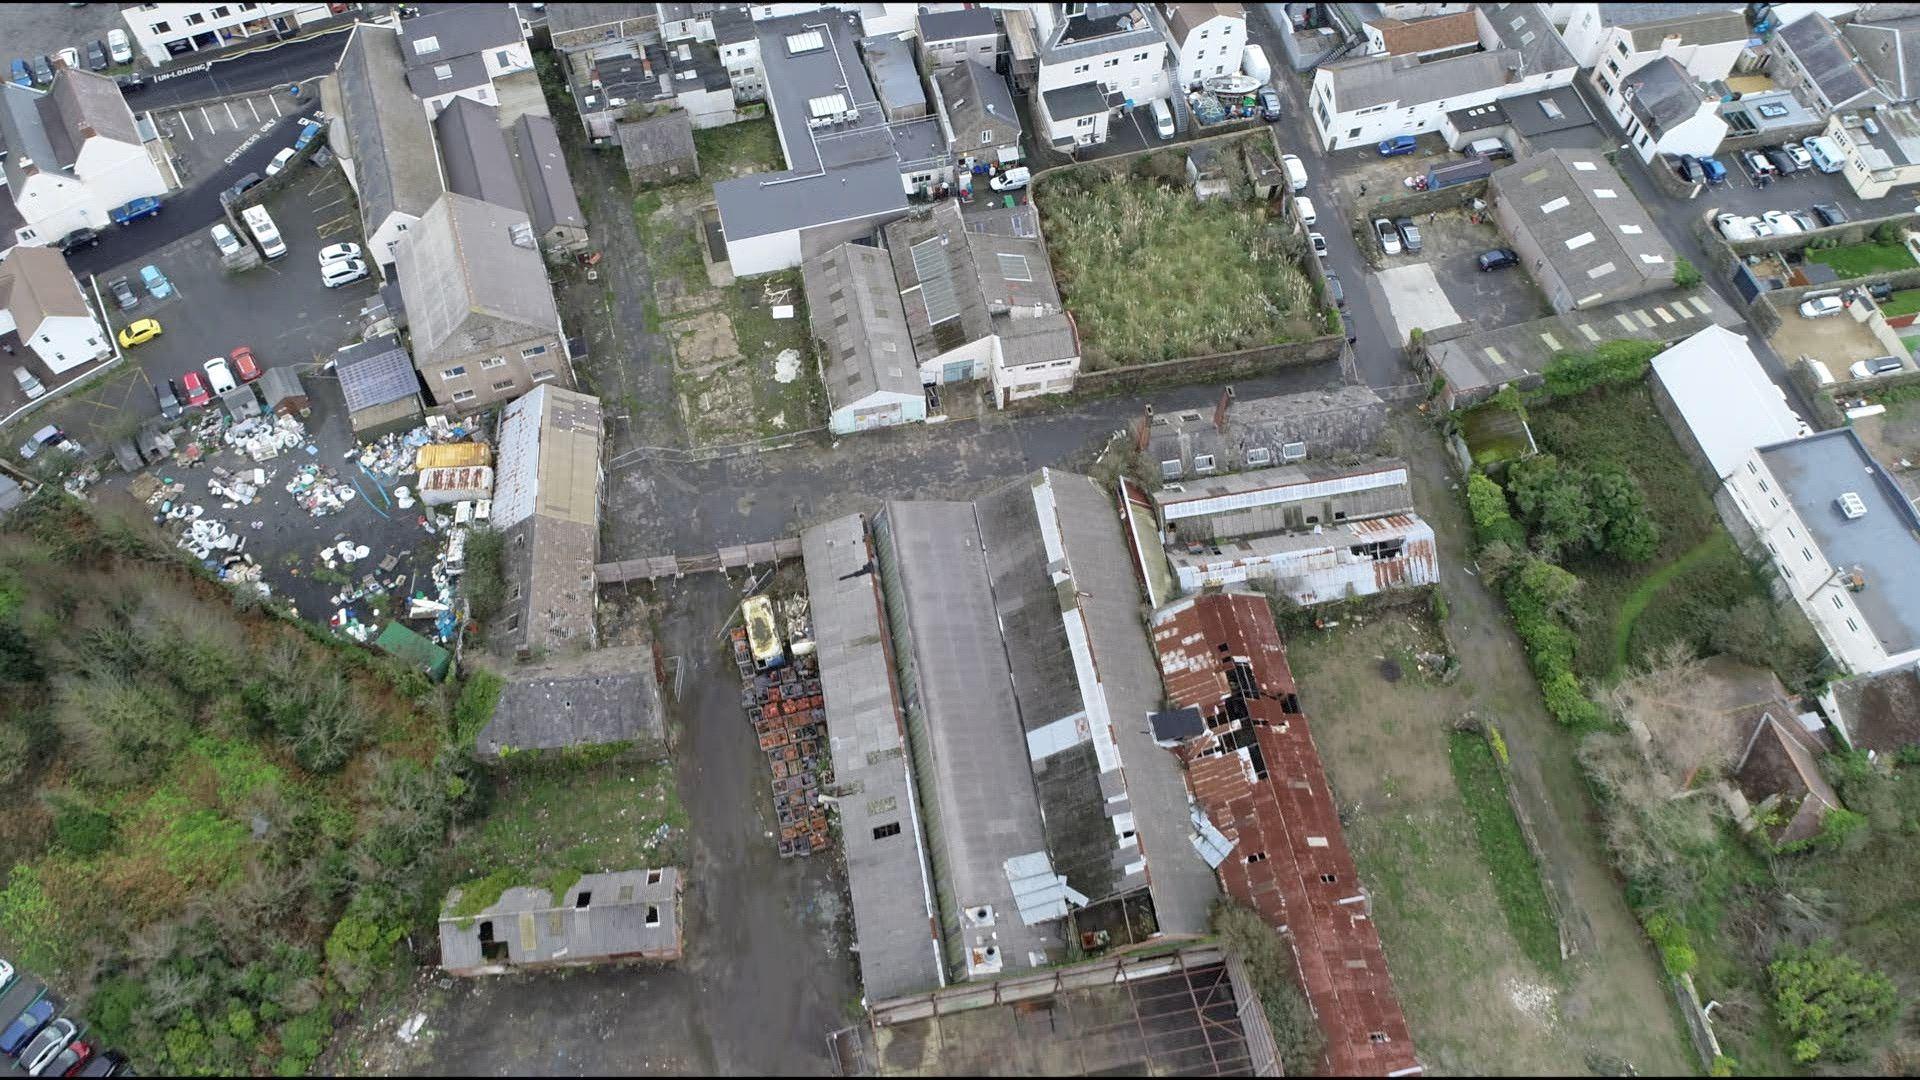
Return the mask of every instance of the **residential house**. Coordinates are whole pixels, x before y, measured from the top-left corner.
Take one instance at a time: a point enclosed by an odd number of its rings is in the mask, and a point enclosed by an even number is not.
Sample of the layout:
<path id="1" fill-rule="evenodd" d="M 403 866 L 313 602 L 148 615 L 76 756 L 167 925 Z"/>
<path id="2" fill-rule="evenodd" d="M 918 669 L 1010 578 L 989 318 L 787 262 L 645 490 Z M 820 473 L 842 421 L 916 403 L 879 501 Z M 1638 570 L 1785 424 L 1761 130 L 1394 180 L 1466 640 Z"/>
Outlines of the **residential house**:
<path id="1" fill-rule="evenodd" d="M 1155 612 L 1150 627 L 1170 709 L 1155 713 L 1150 722 L 1156 739 L 1184 764 L 1192 800 L 1185 840 L 1214 870 L 1226 895 L 1254 910 L 1269 926 L 1286 932 L 1289 956 L 1325 1041 L 1320 1074 L 1339 1076 L 1407 1076 L 1421 1071 L 1409 1028 L 1397 998 L 1363 883 L 1344 836 L 1341 815 L 1325 774 L 1268 600 L 1259 594 L 1231 591 L 1182 600 Z"/>
<path id="2" fill-rule="evenodd" d="M 1723 326 L 1710 326 L 1663 350 L 1652 362 L 1654 401 L 1674 430 L 1678 442 L 1716 488 L 1742 466 L 1756 447 L 1785 442 L 1810 432 L 1809 426 L 1793 411 L 1778 388 L 1765 373 L 1746 338 Z"/>
<path id="3" fill-rule="evenodd" d="M 1538 4 L 1510 4 L 1498 9 L 1484 6 L 1475 9 L 1483 50 L 1423 62 L 1418 55 L 1374 55 L 1326 63 L 1315 70 L 1309 110 L 1325 150 L 1372 144 L 1395 136 L 1440 130 L 1449 114 L 1570 84 L 1577 67 Z"/>
<path id="4" fill-rule="evenodd" d="M 577 54 L 589 60 L 605 55 L 632 54 L 639 45 L 659 37 L 659 6 L 654 3 L 576 3 L 547 3 L 547 27 L 553 49 L 569 56 Z"/>
<path id="5" fill-rule="evenodd" d="M 504 889 L 498 900 L 475 913 L 467 914 L 459 907 L 464 890 L 475 884 L 453 888 L 445 899 L 438 924 L 442 971 L 461 976 L 501 974 L 517 970 L 541 970 L 628 960 L 678 960 L 684 944 L 679 923 L 681 879 L 678 869 L 666 868 L 582 874 L 555 896 L 547 885 L 521 885 Z"/>
<path id="6" fill-rule="evenodd" d="M 0 250 L 15 245 L 49 245 L 82 228 L 104 228 L 110 223 L 110 211 L 138 198 L 164 196 L 170 189 L 169 181 L 144 141 L 115 80 L 75 69 L 60 68 L 50 89 L 43 91 L 10 83 L 0 84 L 0 133 L 9 152 L 0 161 L 7 187 L 0 203 L 10 201 L 15 213 L 5 216 L 11 228 L 0 239 Z"/>
<path id="7" fill-rule="evenodd" d="M 1920 99 L 1920 12 L 1909 5 L 1873 4 L 1840 28 L 1859 60 L 1873 73 L 1882 92 L 1893 102 L 1910 102 Z"/>
<path id="8" fill-rule="evenodd" d="M 503 574 L 508 588 L 507 604 L 488 634 L 496 648 L 525 658 L 588 649 L 597 643 L 595 565 L 598 561 L 604 427 L 598 399 L 554 385 L 541 385 L 508 404 L 501 414 L 491 522 L 504 538 Z"/>
<path id="9" fill-rule="evenodd" d="M 804 530 L 800 538 L 822 690 L 829 719 L 828 734 L 835 786 L 858 795 L 838 801 L 857 958 L 864 997 L 871 1002 L 943 985 L 945 968 L 941 946 L 941 914 L 935 898 L 926 842 L 916 809 L 915 760 L 909 756 L 903 704 L 890 661 L 883 593 L 873 545 L 860 515 L 847 515 Z"/>
<path id="10" fill-rule="evenodd" d="M 699 169 L 691 119 L 684 110 L 672 109 L 643 119 L 621 121 L 614 126 L 628 176 L 635 187 L 673 183 L 699 177 Z"/>
<path id="11" fill-rule="evenodd" d="M 327 127 L 328 140 L 357 196 L 369 260 L 390 280 L 398 243 L 446 190 L 431 125 L 408 87 L 398 31 L 386 26 L 359 22 L 350 33 L 333 78 L 322 86 L 327 111 L 340 119 Z"/>
<path id="12" fill-rule="evenodd" d="M 371 440 L 394 431 L 409 430 L 419 425 L 424 411 L 419 378 L 410 358 L 396 336 L 376 337 L 336 350 L 332 366 L 343 396 L 350 426 L 358 439 Z"/>
<path id="13" fill-rule="evenodd" d="M 450 192 L 437 200 L 397 248 L 397 272 L 410 327 L 414 363 L 433 401 L 475 410 L 520 396 L 541 383 L 571 386 L 572 374 L 556 306 L 529 219 L 521 212 Z"/>
<path id="14" fill-rule="evenodd" d="M 661 39 L 669 43 L 687 40 L 710 42 L 715 38 L 715 19 L 718 12 L 728 6 L 720 3 L 702 2 L 666 2 L 656 4 L 659 14 L 659 30 Z"/>
<path id="15" fill-rule="evenodd" d="M 990 378 L 998 405 L 1030 396 L 1068 391 L 1077 377 L 1080 359 L 1077 336 L 1063 309 L 1032 206 L 963 216 L 956 202 L 946 200 L 886 226 L 885 233 L 922 383 L 945 384 Z"/>
<path id="16" fill-rule="evenodd" d="M 1031 40 L 1034 53 L 1038 134 L 1056 148 L 1104 143 L 1111 114 L 1123 108 L 1142 107 L 1175 94 L 1167 40 L 1144 4 L 1122 3 L 1065 4 L 1034 4 L 1028 13 L 1032 19 Z"/>
<path id="17" fill-rule="evenodd" d="M 1778 28 L 1770 41 L 1778 61 L 1771 73 L 1778 82 L 1801 90 L 1818 112 L 1829 113 L 1870 108 L 1891 102 L 1871 71 L 1854 52 L 1853 46 L 1826 14 L 1816 11 Z"/>
<path id="18" fill-rule="evenodd" d="M 1866 114 L 1838 113 L 1829 116 L 1824 133 L 1840 151 L 1844 166 L 1842 172 L 1857 195 L 1865 200 L 1884 197 L 1895 187 L 1920 182 L 1920 112 L 1912 103 L 1877 108 Z"/>
<path id="19" fill-rule="evenodd" d="M 1920 662 L 1920 580 L 1911 571 L 1920 559 L 1920 515 L 1852 429 L 1840 428 L 1754 449 L 1726 479 L 1724 490 L 1770 556 L 1771 561 L 1837 664 L 1851 674 L 1870 674 Z"/>
<path id="20" fill-rule="evenodd" d="M 486 105 L 498 105 L 499 99 L 494 80 L 533 69 L 531 50 L 526 38 L 526 28 L 513 4 L 489 3 L 459 3 L 430 6 L 417 16 L 399 22 L 409 87 L 424 105 L 429 116 L 437 115 L 453 97 L 466 97 Z"/>
<path id="21" fill-rule="evenodd" d="M 1562 38 L 1583 68 L 1591 69 L 1590 80 L 1616 121 L 1624 129 L 1633 118 L 1632 97 L 1626 88 L 1628 78 L 1659 59 L 1677 65 L 1693 83 L 1712 83 L 1727 79 L 1753 36 L 1741 5 L 1725 3 L 1581 3 L 1561 6 L 1566 18 Z M 1712 151 L 1672 151 L 1704 154 Z"/>
<path id="22" fill-rule="evenodd" d="M 667 740 L 652 648 L 641 645 L 593 649 L 513 666 L 485 726 L 475 736 L 473 750 L 482 757 L 495 758 L 514 750 L 555 750 L 620 744 L 633 753 L 664 757 Z"/>
<path id="23" fill-rule="evenodd" d="M 1156 469 L 1161 480 L 1167 483 L 1295 462 L 1311 456 L 1372 455 L 1385 430 L 1389 412 L 1383 401 L 1368 387 L 1356 385 L 1239 401 L 1228 387 L 1214 408 L 1156 412 L 1150 404 L 1132 427 L 1135 449 Z"/>
<path id="24" fill-rule="evenodd" d="M 0 334 L 12 333 L 54 375 L 112 355 L 113 346 L 67 265 L 65 257 L 57 250 L 49 247 L 15 246 L 0 262 Z"/>
<path id="25" fill-rule="evenodd" d="M 1004 169 L 1024 161 L 1021 120 L 1005 79 L 990 67 L 972 60 L 965 60 L 938 68 L 931 80 L 936 106 L 944 120 L 962 187 L 970 186 L 974 166 L 982 164 Z"/>
<path id="26" fill-rule="evenodd" d="M 1384 17 L 1371 20 L 1361 26 L 1367 42 L 1366 53 L 1372 55 L 1411 56 L 1424 60 L 1442 59 L 1452 55 L 1479 50 L 1480 44 L 1480 29 L 1478 20 L 1472 11 L 1461 11 L 1412 20 Z"/>
<path id="27" fill-rule="evenodd" d="M 719 58 L 725 69 L 736 101 L 741 103 L 762 101 L 765 97 L 765 79 L 762 71 L 758 37 L 751 17 L 743 9 L 728 7 L 716 12 L 713 18 L 714 42 Z"/>
<path id="28" fill-rule="evenodd" d="M 927 96 L 915 63 L 911 43 L 897 37 L 878 37 L 869 36 L 859 40 L 859 51 L 873 81 L 882 116 L 892 123 L 929 116 Z"/>
<path id="29" fill-rule="evenodd" d="M 847 242 L 802 264 L 806 303 L 828 404 L 830 431 L 839 434 L 925 420 L 926 401 L 903 306 L 885 250 Z"/>
<path id="30" fill-rule="evenodd" d="M 936 70 L 964 60 L 971 60 L 993 71 L 999 54 L 1005 51 L 1005 41 L 994 10 L 986 7 L 972 7 L 951 11 L 923 11 L 917 15 L 918 40 L 929 70 Z"/>
<path id="31" fill-rule="evenodd" d="M 202 50 L 215 50 L 245 43 L 257 38 L 278 41 L 295 35 L 312 24 L 331 18 L 346 5 L 332 5 L 304 0 L 277 3 L 133 3 L 121 5 L 121 15 L 130 34 L 135 52 L 148 64 L 160 68 L 181 57 L 189 57 Z"/>
<path id="32" fill-rule="evenodd" d="M 1204 78 L 1239 72 L 1247 39 L 1245 10 L 1240 3 L 1183 3 L 1162 3 L 1161 8 L 1176 65 L 1175 88 L 1182 92 L 1197 87 Z"/>
<path id="33" fill-rule="evenodd" d="M 1600 153 L 1589 150 L 1553 150 L 1523 158 L 1491 174 L 1488 190 L 1495 220 L 1557 313 L 1636 297 L 1671 287 L 1677 255 L 1624 181 Z"/>
<path id="34" fill-rule="evenodd" d="M 1809 727 L 1792 713 L 1767 710 L 1754 721 L 1731 768 L 1732 777 L 1760 821 L 1780 820 L 1779 824 L 1767 826 L 1768 839 L 1775 845 L 1806 843 L 1820 836 L 1827 813 L 1845 808 L 1840 798 L 1822 773 L 1817 759 L 1831 750 L 1830 741 L 1820 727 Z"/>
<path id="35" fill-rule="evenodd" d="M 587 222 L 565 160 L 554 122 L 550 116 L 527 112 L 514 122 L 510 145 L 532 223 L 543 251 L 552 259 L 565 260 L 588 246 Z"/>
<path id="36" fill-rule="evenodd" d="M 1622 78 L 1619 87 L 1626 116 L 1622 125 L 1628 140 L 1642 160 L 1649 163 L 1659 155 L 1712 155 L 1728 132 L 1728 123 L 1720 113 L 1721 96 L 1706 89 L 1679 62 L 1664 54 Z"/>
<path id="37" fill-rule="evenodd" d="M 1830 683 L 1820 699 L 1821 708 L 1848 747 L 1878 759 L 1920 745 L 1920 670 L 1909 665 L 1887 669 L 1875 674 L 1850 677 Z"/>

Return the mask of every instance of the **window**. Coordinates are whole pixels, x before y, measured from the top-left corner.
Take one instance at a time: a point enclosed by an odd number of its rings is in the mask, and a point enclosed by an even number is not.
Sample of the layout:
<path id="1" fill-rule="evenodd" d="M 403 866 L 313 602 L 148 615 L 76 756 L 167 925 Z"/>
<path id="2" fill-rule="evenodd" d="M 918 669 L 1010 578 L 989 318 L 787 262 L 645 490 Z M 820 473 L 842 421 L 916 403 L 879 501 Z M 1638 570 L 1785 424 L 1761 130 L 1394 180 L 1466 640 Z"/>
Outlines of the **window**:
<path id="1" fill-rule="evenodd" d="M 1767 483 L 1764 481 L 1758 481 L 1758 489 L 1763 492 L 1770 490 Z"/>
<path id="2" fill-rule="evenodd" d="M 1209 35 L 1211 31 L 1204 29 L 1200 31 L 1198 36 L 1202 39 L 1206 39 Z"/>
<path id="3" fill-rule="evenodd" d="M 501 67 L 507 67 L 512 65 L 512 57 L 510 52 L 504 49 L 496 52 L 496 64 Z"/>
<path id="4" fill-rule="evenodd" d="M 645 925 L 652 927 L 660 925 L 660 919 L 659 910 L 656 905 L 649 905 L 646 912 Z"/>
<path id="5" fill-rule="evenodd" d="M 902 831 L 899 822 L 890 822 L 877 827 L 872 830 L 873 838 L 877 840 L 897 835 Z"/>
<path id="6" fill-rule="evenodd" d="M 1803 546 L 1802 551 L 1803 556 L 1806 561 L 1812 561 L 1812 556 L 1809 548 Z"/>
<path id="7" fill-rule="evenodd" d="M 1605 94 L 1612 94 L 1614 87 L 1610 80 L 1604 74 L 1596 76 L 1597 81 Z"/>
<path id="8" fill-rule="evenodd" d="M 1246 856 L 1244 861 L 1248 864 L 1252 864 L 1265 861 L 1268 857 L 1268 852 L 1261 851 Z"/>
<path id="9" fill-rule="evenodd" d="M 1837 610 L 1844 610 L 1844 603 L 1842 599 L 1839 595 L 1833 595 L 1831 598 L 1833 604 Z"/>
<path id="10" fill-rule="evenodd" d="M 529 359 L 543 355 L 548 351 L 549 346 L 544 344 L 527 348 L 521 350 L 521 355 L 523 359 Z"/>
<path id="11" fill-rule="evenodd" d="M 1750 473 L 1757 475 L 1757 467 L 1754 462 L 1748 461 L 1746 466 Z"/>
<path id="12" fill-rule="evenodd" d="M 214 18 L 223 18 L 229 15 L 230 11 L 229 7 L 225 6 L 222 6 L 213 8 L 211 13 Z"/>
<path id="13" fill-rule="evenodd" d="M 1183 463 L 1178 459 L 1171 459 L 1161 461 L 1163 478 L 1170 479 L 1177 479 L 1183 475 Z"/>
<path id="14" fill-rule="evenodd" d="M 1194 461 L 1196 471 L 1204 473 L 1213 471 L 1215 464 L 1215 459 L 1214 455 L 1208 454 L 1203 455 L 1196 455 Z"/>
<path id="15" fill-rule="evenodd" d="M 1150 54 L 1146 50 L 1133 55 L 1132 59 L 1137 62 L 1147 60 Z"/>
<path id="16" fill-rule="evenodd" d="M 1351 131 L 1347 132 L 1347 138 L 1352 139 L 1356 139 L 1360 137 L 1360 128 L 1355 128 Z"/>
<path id="17" fill-rule="evenodd" d="M 516 381 L 512 379 L 503 380 L 492 383 L 492 389 L 496 391 L 504 391 L 513 389 L 516 385 Z"/>
<path id="18" fill-rule="evenodd" d="M 1090 69 L 1090 65 L 1086 64 L 1081 64 L 1076 66 L 1071 70 L 1075 74 L 1085 73 Z"/>
<path id="19" fill-rule="evenodd" d="M 166 21 L 163 21 L 150 24 L 150 31 L 155 34 L 162 34 L 167 33 L 170 29 L 170 23 Z"/>
<path id="20" fill-rule="evenodd" d="M 1629 55 L 1629 45 L 1625 39 L 1622 39 L 1617 42 L 1616 46 L 1620 56 L 1624 58 Z"/>
<path id="21" fill-rule="evenodd" d="M 483 370 L 493 369 L 505 365 L 505 357 L 495 356 L 483 360 L 480 365 Z"/>
<path id="22" fill-rule="evenodd" d="M 441 371 L 441 377 L 445 380 L 449 380 L 465 376 L 467 374 L 467 370 L 464 365 L 458 365 Z"/>
<path id="23" fill-rule="evenodd" d="M 1853 618 L 1849 618 L 1846 620 L 1850 630 L 1857 633 L 1859 629 L 1857 622 Z"/>
<path id="24" fill-rule="evenodd" d="M 184 21 L 188 26 L 204 24 L 205 20 L 205 16 L 196 12 L 185 15 Z"/>
<path id="25" fill-rule="evenodd" d="M 455 402 L 465 402 L 473 400 L 477 395 L 475 391 L 471 390 L 463 390 L 454 394 L 452 400 Z"/>
<path id="26" fill-rule="evenodd" d="M 1103 67 L 1108 68 L 1117 67 L 1120 62 L 1119 58 L 1113 57 L 1103 61 Z"/>
<path id="27" fill-rule="evenodd" d="M 592 894 L 590 890 L 582 890 L 577 894 L 574 906 L 577 909 L 584 909 L 589 908 Z"/>
<path id="28" fill-rule="evenodd" d="M 451 65 L 437 65 L 433 68 L 436 79 L 441 80 L 445 80 L 451 78 L 453 74 L 453 69 Z"/>
<path id="29" fill-rule="evenodd" d="M 993 133 L 991 129 L 986 129 L 981 132 L 980 145 L 987 146 L 993 144 Z"/>
<path id="30" fill-rule="evenodd" d="M 1617 61 L 1610 59 L 1607 63 L 1607 68 L 1610 73 L 1616 76 L 1619 74 L 1619 66 Z"/>
<path id="31" fill-rule="evenodd" d="M 1084 117 L 1076 120 L 1076 127 L 1089 128 L 1095 125 L 1095 118 L 1091 117 Z"/>
<path id="32" fill-rule="evenodd" d="M 534 381 L 539 381 L 554 378 L 556 373 L 553 369 L 543 369 L 545 370 L 536 371 L 533 376 Z"/>

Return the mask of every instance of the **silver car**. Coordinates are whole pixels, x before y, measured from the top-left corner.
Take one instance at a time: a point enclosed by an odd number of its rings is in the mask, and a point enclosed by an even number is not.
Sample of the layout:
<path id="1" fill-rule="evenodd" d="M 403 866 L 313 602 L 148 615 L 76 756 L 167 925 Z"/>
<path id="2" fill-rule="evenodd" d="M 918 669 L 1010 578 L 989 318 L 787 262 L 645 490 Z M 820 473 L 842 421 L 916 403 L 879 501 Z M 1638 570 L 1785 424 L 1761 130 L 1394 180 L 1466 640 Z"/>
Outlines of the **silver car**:
<path id="1" fill-rule="evenodd" d="M 55 1059 L 59 1054 L 78 1034 L 77 1026 L 64 1016 L 54 1020 L 38 1033 L 22 1051 L 17 1060 L 30 1075 L 39 1076 Z"/>

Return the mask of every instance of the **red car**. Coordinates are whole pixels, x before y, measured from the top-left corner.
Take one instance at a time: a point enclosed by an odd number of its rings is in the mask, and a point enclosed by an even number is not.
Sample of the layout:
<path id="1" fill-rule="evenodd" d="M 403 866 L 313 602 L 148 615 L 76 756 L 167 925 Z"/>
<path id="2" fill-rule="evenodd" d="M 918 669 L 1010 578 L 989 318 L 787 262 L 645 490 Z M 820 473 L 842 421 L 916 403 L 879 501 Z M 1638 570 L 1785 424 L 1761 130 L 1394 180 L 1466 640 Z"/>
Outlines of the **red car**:
<path id="1" fill-rule="evenodd" d="M 203 376 L 197 371 L 190 370 L 182 376 L 182 382 L 188 407 L 196 407 L 204 405 L 209 401 L 211 396 Z"/>
<path id="2" fill-rule="evenodd" d="M 254 358 L 250 348 L 246 346 L 240 346 L 231 351 L 230 358 L 236 376 L 239 382 L 244 384 L 256 380 L 262 373 Z"/>
<path id="3" fill-rule="evenodd" d="M 84 1042 L 76 1040 L 63 1049 L 44 1070 L 42 1075 L 60 1077 L 71 1076 L 89 1060 L 93 1052 L 91 1046 Z"/>

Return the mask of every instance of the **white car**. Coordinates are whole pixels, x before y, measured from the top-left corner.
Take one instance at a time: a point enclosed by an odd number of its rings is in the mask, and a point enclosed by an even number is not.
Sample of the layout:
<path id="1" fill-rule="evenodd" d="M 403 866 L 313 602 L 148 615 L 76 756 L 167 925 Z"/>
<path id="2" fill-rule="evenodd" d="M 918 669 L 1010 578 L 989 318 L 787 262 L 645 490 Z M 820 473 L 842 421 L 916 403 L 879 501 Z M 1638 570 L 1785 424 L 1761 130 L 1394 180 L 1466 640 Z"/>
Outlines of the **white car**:
<path id="1" fill-rule="evenodd" d="M 350 259 L 327 263 L 321 267 L 323 283 L 327 288 L 336 288 L 362 280 L 368 276 L 368 269 L 364 260 Z"/>
<path id="2" fill-rule="evenodd" d="M 1307 187 L 1308 177 L 1302 160 L 1295 155 L 1287 154 L 1282 157 L 1282 166 L 1288 180 L 1290 191 L 1296 193 L 1303 191 Z"/>
<path id="3" fill-rule="evenodd" d="M 1310 232 L 1308 236 L 1309 242 L 1315 255 L 1319 257 L 1324 258 L 1328 256 L 1328 247 L 1324 235 L 1318 232 Z"/>
<path id="4" fill-rule="evenodd" d="M 1743 219 L 1748 228 L 1758 237 L 1766 237 L 1774 235 L 1774 228 L 1760 216 L 1754 215 Z"/>
<path id="5" fill-rule="evenodd" d="M 1722 213 L 1716 219 L 1716 225 L 1725 238 L 1732 241 L 1741 241 L 1754 239 L 1756 235 L 1741 216 L 1729 213 Z"/>
<path id="6" fill-rule="evenodd" d="M 41 1075 L 67 1045 L 77 1037 L 78 1029 L 72 1021 L 61 1016 L 41 1030 L 21 1052 L 17 1060 L 19 1066 L 33 1076 Z"/>
<path id="7" fill-rule="evenodd" d="M 1768 210 L 1763 213 L 1762 218 L 1771 228 L 1774 235 L 1790 235 L 1804 231 L 1799 222 L 1786 211 L 1776 210 Z"/>
<path id="8" fill-rule="evenodd" d="M 328 263 L 361 258 L 362 250 L 359 245 L 349 242 L 343 242 L 326 247 L 319 252 L 318 261 L 323 266 Z"/>
<path id="9" fill-rule="evenodd" d="M 59 50 L 56 56 L 57 61 L 68 70 L 78 70 L 81 66 L 81 59 L 79 49 L 71 46 Z"/>
<path id="10" fill-rule="evenodd" d="M 1026 166 L 1011 168 L 989 179 L 989 184 L 994 191 L 1010 191 L 1025 188 L 1031 181 L 1031 172 Z"/>
<path id="11" fill-rule="evenodd" d="M 1846 306 L 1838 295 L 1829 295 L 1803 301 L 1798 309 L 1804 318 L 1813 319 L 1838 315 Z"/>
<path id="12" fill-rule="evenodd" d="M 265 175 L 270 177 L 276 175 L 285 168 L 297 152 L 291 147 L 287 147 L 278 152 L 273 158 L 265 170 Z"/>
<path id="13" fill-rule="evenodd" d="M 130 63 L 133 57 L 129 39 L 125 29 L 115 28 L 108 32 L 107 42 L 111 60 L 117 65 Z"/>
<path id="14" fill-rule="evenodd" d="M 228 361 L 224 358 L 216 357 L 206 362 L 203 367 L 207 377 L 210 390 L 216 395 L 235 389 L 238 385 L 232 374 Z"/>
<path id="15" fill-rule="evenodd" d="M 239 251 L 243 245 L 231 228 L 226 223 L 217 223 L 211 227 L 210 232 L 219 252 L 223 256 L 229 255 Z"/>
<path id="16" fill-rule="evenodd" d="M 1900 372 L 1904 365 L 1898 357 L 1890 356 L 1882 356 L 1852 363 L 1849 370 L 1852 377 L 1859 380 L 1884 376 Z"/>
<path id="17" fill-rule="evenodd" d="M 1375 234 L 1382 252 L 1387 255 L 1401 254 L 1402 244 L 1397 232 L 1390 220 L 1386 219 L 1376 219 L 1373 224 Z"/>
<path id="18" fill-rule="evenodd" d="M 1811 156 L 1802 144 L 1795 142 L 1785 143 L 1781 148 L 1791 159 L 1796 165 L 1803 169 L 1812 168 L 1813 164 Z"/>

